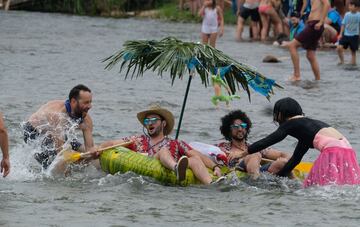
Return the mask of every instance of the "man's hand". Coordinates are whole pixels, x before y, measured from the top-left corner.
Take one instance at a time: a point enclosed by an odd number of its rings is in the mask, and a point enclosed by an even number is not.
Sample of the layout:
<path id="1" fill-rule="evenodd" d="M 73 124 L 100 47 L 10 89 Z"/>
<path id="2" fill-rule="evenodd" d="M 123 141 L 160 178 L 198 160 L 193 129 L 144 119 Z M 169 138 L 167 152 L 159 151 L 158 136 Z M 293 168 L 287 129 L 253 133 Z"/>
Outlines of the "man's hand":
<path id="1" fill-rule="evenodd" d="M 94 159 L 100 158 L 99 157 L 101 153 L 101 151 L 99 151 L 99 147 L 97 146 L 93 146 L 95 147 L 91 147 L 90 150 L 89 148 L 87 152 L 92 155 L 90 156 Z"/>
<path id="2" fill-rule="evenodd" d="M 219 177 L 223 176 L 222 175 L 221 170 L 219 166 L 215 166 L 213 173 L 215 175 Z"/>
<path id="3" fill-rule="evenodd" d="M 315 24 L 314 28 L 316 29 L 314 30 L 320 30 L 323 25 L 323 22 L 319 21 L 319 22 Z"/>
<path id="4" fill-rule="evenodd" d="M 241 157 L 245 156 L 246 153 L 244 152 L 238 151 L 235 151 L 231 152 L 228 156 L 228 158 L 229 162 L 233 160 L 234 159 L 243 158 Z"/>
<path id="5" fill-rule="evenodd" d="M 10 172 L 10 163 L 9 158 L 3 158 L 0 164 L 0 173 L 3 173 L 3 177 L 6 177 Z"/>

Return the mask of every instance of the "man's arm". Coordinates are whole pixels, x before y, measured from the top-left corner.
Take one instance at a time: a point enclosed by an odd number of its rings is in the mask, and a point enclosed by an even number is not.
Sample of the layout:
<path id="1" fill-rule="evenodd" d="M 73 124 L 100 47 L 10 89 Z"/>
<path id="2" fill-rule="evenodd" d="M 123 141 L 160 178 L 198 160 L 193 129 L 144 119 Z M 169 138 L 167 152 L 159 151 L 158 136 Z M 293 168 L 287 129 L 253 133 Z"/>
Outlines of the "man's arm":
<path id="1" fill-rule="evenodd" d="M 3 173 L 3 177 L 5 177 L 9 174 L 10 170 L 9 152 L 8 137 L 7 131 L 4 123 L 2 114 L 0 112 L 0 145 L 2 152 L 2 160 L 0 164 L 0 172 Z"/>
<path id="2" fill-rule="evenodd" d="M 93 123 L 91 117 L 88 115 L 87 115 L 84 120 L 84 121 L 81 125 L 81 127 L 83 134 L 85 149 L 87 151 L 94 147 L 93 134 L 92 136 L 93 128 Z"/>
<path id="3" fill-rule="evenodd" d="M 237 0 L 237 16 L 241 15 L 240 14 L 240 10 L 242 5 L 244 4 L 245 0 Z"/>

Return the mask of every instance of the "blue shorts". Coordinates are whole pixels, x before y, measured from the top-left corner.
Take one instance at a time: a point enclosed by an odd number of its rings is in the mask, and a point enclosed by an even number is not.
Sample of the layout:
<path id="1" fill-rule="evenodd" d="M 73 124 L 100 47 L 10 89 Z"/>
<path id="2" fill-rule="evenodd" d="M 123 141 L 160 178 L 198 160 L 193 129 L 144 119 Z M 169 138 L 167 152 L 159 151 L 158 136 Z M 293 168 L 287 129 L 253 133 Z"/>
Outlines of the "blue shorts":
<path id="1" fill-rule="evenodd" d="M 238 165 L 237 167 L 236 165 L 236 168 L 242 171 L 246 172 L 246 166 L 244 160 L 242 160 Z M 271 164 L 272 163 L 267 163 L 261 166 L 260 167 L 260 172 L 267 172 Z"/>

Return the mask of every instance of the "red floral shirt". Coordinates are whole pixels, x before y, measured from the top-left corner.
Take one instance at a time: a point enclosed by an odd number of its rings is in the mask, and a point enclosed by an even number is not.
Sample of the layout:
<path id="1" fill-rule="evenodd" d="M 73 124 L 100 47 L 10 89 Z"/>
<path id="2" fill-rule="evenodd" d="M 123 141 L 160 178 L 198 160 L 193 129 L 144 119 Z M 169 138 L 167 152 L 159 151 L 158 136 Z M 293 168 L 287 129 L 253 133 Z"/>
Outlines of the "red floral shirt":
<path id="1" fill-rule="evenodd" d="M 150 145 L 150 139 L 148 136 L 144 135 L 135 135 L 137 136 L 132 136 L 123 138 L 123 142 L 128 142 L 133 141 L 133 142 L 128 148 L 134 151 L 141 153 L 146 153 L 150 156 L 154 156 L 160 149 L 164 147 L 168 149 L 176 161 L 178 161 L 181 156 L 186 155 L 187 151 L 192 149 L 188 144 L 183 141 L 171 139 L 172 138 L 164 137 L 164 138 L 158 145 L 157 149 L 154 149 L 154 145 Z"/>
<path id="2" fill-rule="evenodd" d="M 214 145 L 220 148 L 225 154 L 226 152 L 227 157 L 230 153 L 230 152 L 232 145 L 230 141 L 225 141 L 227 142 L 222 142 L 218 144 Z M 263 158 L 264 154 L 265 156 L 266 154 L 269 149 L 270 148 L 266 148 L 266 149 L 260 151 L 260 152 Z M 248 146 L 249 146 L 248 142 L 247 145 Z"/>

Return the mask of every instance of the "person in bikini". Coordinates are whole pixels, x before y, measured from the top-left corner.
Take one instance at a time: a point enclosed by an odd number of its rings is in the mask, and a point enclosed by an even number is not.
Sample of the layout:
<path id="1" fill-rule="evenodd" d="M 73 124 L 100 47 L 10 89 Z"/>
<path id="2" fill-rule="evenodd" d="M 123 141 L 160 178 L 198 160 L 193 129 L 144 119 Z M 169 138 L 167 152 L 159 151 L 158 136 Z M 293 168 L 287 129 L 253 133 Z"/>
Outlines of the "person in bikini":
<path id="1" fill-rule="evenodd" d="M 209 158 L 195 150 L 192 149 L 186 142 L 172 139 L 168 136 L 172 132 L 174 125 L 174 116 L 170 111 L 156 104 L 151 106 L 146 110 L 142 111 L 137 114 L 137 118 L 144 128 L 144 134 L 140 135 L 131 136 L 116 140 L 107 141 L 101 144 L 99 148 L 111 146 L 127 142 L 133 142 L 127 146 L 129 149 L 142 154 L 157 158 L 163 166 L 174 171 L 179 182 L 185 180 L 186 176 L 186 168 L 189 167 L 193 172 L 196 178 L 201 182 L 206 185 L 213 183 L 212 178 L 209 173 L 207 168 L 212 169 L 215 175 L 221 178 L 221 172 L 219 167 Z M 100 152 L 96 152 L 96 156 L 100 156 Z"/>
<path id="2" fill-rule="evenodd" d="M 274 24 L 276 34 L 275 35 L 275 36 L 283 32 L 282 22 L 278 14 L 274 8 L 271 0 L 261 0 L 259 6 L 258 10 L 260 15 L 262 25 L 260 39 L 261 37 L 261 41 L 266 41 L 266 40 L 270 26 L 270 21 Z"/>
<path id="3" fill-rule="evenodd" d="M 53 100 L 40 107 L 35 113 L 31 115 L 27 122 L 23 126 L 23 134 L 25 143 L 29 144 L 36 141 L 40 142 L 41 148 L 41 152 L 35 153 L 34 157 L 42 166 L 45 170 L 50 165 L 57 155 L 60 150 L 62 150 L 65 142 L 69 142 L 73 150 L 82 151 L 80 152 L 90 151 L 94 148 L 93 135 L 92 137 L 93 123 L 88 111 L 92 108 L 92 94 L 90 89 L 84 85 L 80 84 L 71 89 L 67 100 Z M 78 128 L 82 130 L 84 141 L 84 145 L 75 139 L 69 141 L 68 134 L 69 130 L 73 129 L 74 125 Z"/>
<path id="4" fill-rule="evenodd" d="M 222 142 L 216 145 L 218 147 L 225 153 L 228 159 L 228 165 L 230 168 L 234 167 L 243 171 L 246 171 L 252 178 L 256 179 L 260 174 L 260 172 L 268 172 L 274 174 L 281 170 L 290 157 L 289 155 L 271 148 L 265 149 L 258 153 L 252 154 L 248 154 L 248 145 L 247 140 L 252 124 L 246 113 L 240 110 L 235 110 L 221 118 L 221 122 L 220 131 L 227 141 L 226 142 Z M 274 160 L 261 166 L 262 159 Z"/>
<path id="5" fill-rule="evenodd" d="M 324 30 L 324 24 L 330 5 L 328 0 L 311 0 L 311 11 L 309 15 L 305 29 L 299 34 L 290 42 L 288 46 L 292 61 L 294 69 L 293 75 L 289 80 L 294 81 L 301 80 L 300 73 L 300 67 L 299 56 L 297 50 L 301 45 L 306 50 L 306 54 L 308 61 L 309 61 L 316 80 L 320 80 L 320 71 L 318 62 L 316 56 L 316 51 L 318 44 L 318 42 Z"/>
<path id="6" fill-rule="evenodd" d="M 237 14 L 237 21 L 236 38 L 237 42 L 242 40 L 242 35 L 243 31 L 244 23 L 250 15 L 251 20 L 250 25 L 253 36 L 252 39 L 254 40 L 258 40 L 259 38 L 259 28 L 260 16 L 258 10 L 258 8 L 260 0 L 237 0 L 237 7 L 238 5 Z"/>

